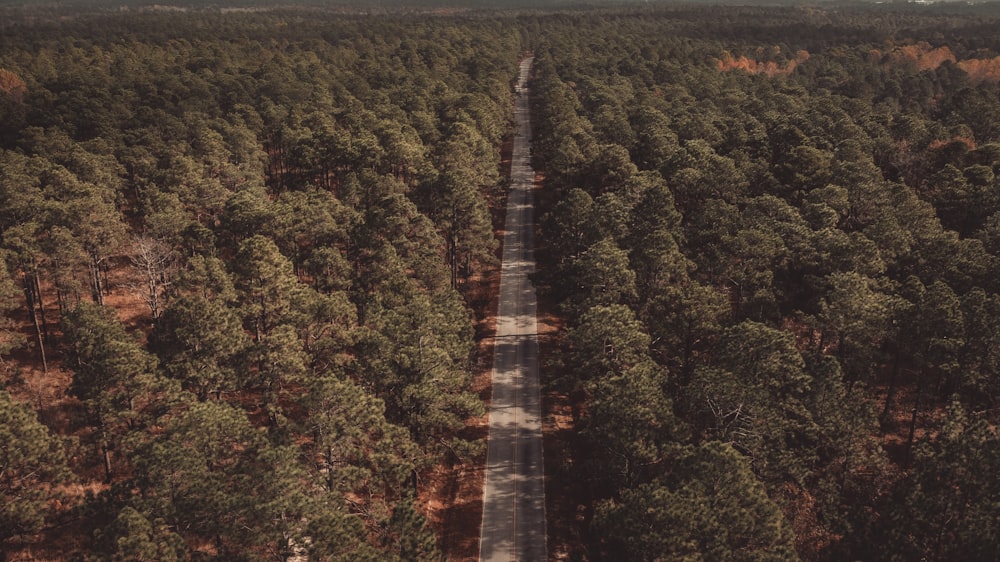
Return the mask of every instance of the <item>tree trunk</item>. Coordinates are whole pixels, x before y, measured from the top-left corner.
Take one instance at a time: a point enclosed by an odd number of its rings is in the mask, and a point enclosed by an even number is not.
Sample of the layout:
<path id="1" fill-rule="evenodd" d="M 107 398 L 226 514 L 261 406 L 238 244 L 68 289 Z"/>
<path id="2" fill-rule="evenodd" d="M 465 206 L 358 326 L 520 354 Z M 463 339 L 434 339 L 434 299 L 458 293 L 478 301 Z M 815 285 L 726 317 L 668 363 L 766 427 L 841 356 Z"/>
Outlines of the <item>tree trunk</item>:
<path id="1" fill-rule="evenodd" d="M 923 389 L 923 372 L 918 373 L 916 394 L 912 411 L 912 415 L 909 430 L 907 445 L 908 449 L 912 449 L 917 421 L 919 413 L 919 409 L 920 401 Z"/>
<path id="2" fill-rule="evenodd" d="M 60 316 L 64 315 L 66 312 L 66 296 L 62 289 L 56 286 L 56 292 L 57 304 Z"/>
<path id="3" fill-rule="evenodd" d="M 93 302 L 102 305 L 104 304 L 104 297 L 101 274 L 100 270 L 100 266 L 95 257 L 93 256 L 89 267 L 91 291 Z"/>
<path id="4" fill-rule="evenodd" d="M 105 441 L 101 446 L 104 466 L 106 476 L 105 477 L 106 482 L 109 483 L 112 481 L 113 475 L 113 471 L 111 459 L 111 449 Z"/>
<path id="5" fill-rule="evenodd" d="M 36 268 L 32 277 L 33 290 L 35 291 L 37 303 L 41 321 L 41 326 L 44 339 L 47 344 L 51 345 L 51 339 L 48 330 L 43 298 L 40 283 L 39 273 Z"/>
<path id="6" fill-rule="evenodd" d="M 451 286 L 453 289 L 457 289 L 458 271 L 458 261 L 457 238 L 457 234 L 453 232 L 449 234 L 448 243 L 448 249 L 449 265 L 451 272 Z"/>
<path id="7" fill-rule="evenodd" d="M 327 481 L 328 491 L 334 491 L 336 488 L 336 482 L 334 464 L 334 457 L 335 457 L 332 445 L 327 447 L 326 459 Z"/>
<path id="8" fill-rule="evenodd" d="M 56 294 L 57 306 L 59 311 L 60 317 L 66 313 L 67 302 L 67 294 L 64 288 L 60 282 L 61 274 L 61 265 L 58 259 L 53 259 L 51 263 L 52 265 L 51 271 L 54 282 L 54 286 Z"/>
<path id="9" fill-rule="evenodd" d="M 734 321 L 739 319 L 742 307 L 743 299 L 743 289 L 742 284 L 730 279 L 729 297 L 731 312 L 731 316 Z"/>
<path id="10" fill-rule="evenodd" d="M 689 320 L 687 327 L 682 348 L 681 366 L 680 373 L 680 386 L 685 386 L 690 383 L 693 376 L 694 368 L 693 362 L 695 339 L 693 334 L 694 330 Z"/>
<path id="11" fill-rule="evenodd" d="M 44 373 L 48 373 L 47 366 L 47 362 L 45 350 L 45 340 L 42 329 L 37 313 L 35 301 L 34 282 L 31 276 L 24 274 L 22 278 L 23 282 L 23 288 L 28 311 L 35 329 L 36 337 L 36 341 L 38 345 Z"/>
<path id="12" fill-rule="evenodd" d="M 101 287 L 104 292 L 104 295 L 111 296 L 111 286 L 109 278 L 110 276 L 110 266 L 107 261 L 101 260 L 99 263 L 99 270 L 103 275 Z M 102 303 L 103 305 L 103 298 Z"/>
<path id="13" fill-rule="evenodd" d="M 884 427 L 888 422 L 891 411 L 893 401 L 895 397 L 897 379 L 900 368 L 900 351 L 897 349 L 895 353 L 893 367 L 891 373 L 883 410 L 879 420 Z"/>
<path id="14" fill-rule="evenodd" d="M 148 301 L 151 312 L 152 318 L 154 321 L 158 319 L 160 315 L 159 298 L 159 284 L 155 273 L 148 267 L 145 272 L 146 276 Z"/>

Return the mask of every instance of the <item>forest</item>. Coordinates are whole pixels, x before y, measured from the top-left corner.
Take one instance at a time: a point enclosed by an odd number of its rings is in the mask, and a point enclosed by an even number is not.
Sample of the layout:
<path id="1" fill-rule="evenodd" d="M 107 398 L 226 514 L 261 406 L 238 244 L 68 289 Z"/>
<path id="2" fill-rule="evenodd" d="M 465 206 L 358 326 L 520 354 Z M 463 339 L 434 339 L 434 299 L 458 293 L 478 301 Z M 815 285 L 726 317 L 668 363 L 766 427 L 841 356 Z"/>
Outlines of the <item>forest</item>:
<path id="1" fill-rule="evenodd" d="M 480 454 L 483 442 L 462 436 L 465 420 L 484 411 L 470 384 L 475 365 L 475 305 L 480 271 L 496 262 L 489 202 L 501 194 L 500 147 L 511 126 L 512 88 L 523 43 L 516 29 L 495 19 L 367 18 L 293 13 L 254 15 L 201 12 L 103 15 L 9 28 L 0 37 L 0 231 L 2 235 L 3 387 L 0 391 L 0 539 L 3 552 L 44 559 L 129 560 L 283 560 L 295 555 L 321 560 L 437 559 L 441 553 L 417 495 L 429 470 L 443 463 L 464 463 Z"/>
<path id="2" fill-rule="evenodd" d="M 535 41 L 534 156 L 545 177 L 546 214 L 540 225 L 545 287 L 566 329 L 548 369 L 549 385 L 570 397 L 573 435 L 566 440 L 570 454 L 549 477 L 571 501 L 564 517 L 578 517 L 562 547 L 576 558 L 611 560 L 998 560 L 1000 503 L 998 414 L 1000 278 L 1000 54 L 995 15 L 930 11 L 778 9 L 715 7 L 636 14 L 565 15 L 541 20 L 531 34 Z"/>
<path id="3" fill-rule="evenodd" d="M 2 8 L 0 43 L 0 560 L 429 560 L 474 558 L 477 553 L 446 539 L 452 520 L 431 510 L 436 474 L 455 479 L 483 461 L 484 440 L 470 428 L 486 411 L 473 379 L 482 369 L 498 243 L 494 233 L 504 197 L 503 150 L 513 128 L 513 86 L 520 58 L 532 51 L 533 158 L 539 174 L 538 288 L 556 330 L 543 349 L 547 418 L 549 557 L 576 560 L 998 560 L 1000 540 L 1000 141 L 1000 14 L 991 6 L 659 7 L 403 10 L 364 14 L 348 8 L 176 9 Z M 564 405 L 569 429 L 555 434 L 553 418 Z"/>

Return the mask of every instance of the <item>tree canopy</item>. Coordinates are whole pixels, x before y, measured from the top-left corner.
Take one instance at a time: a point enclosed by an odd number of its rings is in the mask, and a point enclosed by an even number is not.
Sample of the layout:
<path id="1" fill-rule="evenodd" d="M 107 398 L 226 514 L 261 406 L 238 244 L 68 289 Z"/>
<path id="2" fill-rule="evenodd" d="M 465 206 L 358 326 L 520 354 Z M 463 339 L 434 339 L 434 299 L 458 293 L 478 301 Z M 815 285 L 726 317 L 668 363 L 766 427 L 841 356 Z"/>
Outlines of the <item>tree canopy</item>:
<path id="1" fill-rule="evenodd" d="M 574 419 L 565 467 L 576 490 L 572 555 L 582 559 L 786 560 L 988 559 L 998 551 L 991 474 L 1000 374 L 996 316 L 1000 309 L 1000 42 L 995 6 L 852 5 L 839 7 L 685 6 L 524 7 L 506 12 L 472 2 L 440 11 L 409 0 L 398 5 L 178 7 L 1 6 L 0 17 L 0 550 L 30 557 L 157 560 L 214 559 L 429 560 L 449 556 L 426 502 L 437 468 L 480 460 L 483 447 L 465 424 L 484 410 L 472 384 L 497 242 L 493 231 L 505 194 L 503 144 L 512 132 L 517 61 L 529 50 L 535 57 L 531 86 L 532 154 L 541 189 L 537 283 L 563 326 L 546 368 L 548 392 L 572 396 Z M 45 541 L 65 528 L 68 541 Z"/>

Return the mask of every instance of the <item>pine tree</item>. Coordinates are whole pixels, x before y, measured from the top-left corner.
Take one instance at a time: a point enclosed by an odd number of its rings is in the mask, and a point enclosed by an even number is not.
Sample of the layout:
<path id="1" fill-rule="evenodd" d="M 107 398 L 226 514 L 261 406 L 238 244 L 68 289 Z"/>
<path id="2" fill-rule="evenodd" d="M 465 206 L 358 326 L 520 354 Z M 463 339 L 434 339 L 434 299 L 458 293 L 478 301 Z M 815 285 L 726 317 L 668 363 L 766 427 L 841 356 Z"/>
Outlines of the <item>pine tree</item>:
<path id="1" fill-rule="evenodd" d="M 15 400 L 6 390 L 0 389 L 0 552 L 4 551 L 3 542 L 15 536 L 32 534 L 41 530 L 52 509 L 53 501 L 58 498 L 57 486 L 70 478 L 62 443 L 41 424 L 30 407 Z"/>

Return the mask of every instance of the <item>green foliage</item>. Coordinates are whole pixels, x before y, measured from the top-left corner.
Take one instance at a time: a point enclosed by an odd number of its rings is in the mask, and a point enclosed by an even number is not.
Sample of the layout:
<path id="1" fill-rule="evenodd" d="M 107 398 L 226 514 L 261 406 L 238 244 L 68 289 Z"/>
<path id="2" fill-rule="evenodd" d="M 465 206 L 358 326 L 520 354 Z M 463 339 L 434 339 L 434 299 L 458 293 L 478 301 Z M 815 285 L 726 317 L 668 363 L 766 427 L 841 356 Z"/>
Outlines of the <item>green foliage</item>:
<path id="1" fill-rule="evenodd" d="M 915 7 L 881 5 L 795 10 L 759 7 L 650 7 L 548 14 L 427 16 L 411 11 L 355 19 L 337 11 L 128 11 L 98 14 L 82 8 L 7 8 L 0 16 L 0 215 L 0 318 L 30 321 L 39 358 L 64 359 L 85 414 L 76 429 L 96 443 L 114 487 L 94 520 L 106 525 L 94 546 L 107 559 L 278 559 L 297 553 L 328 561 L 439 558 L 406 482 L 446 450 L 467 458 L 480 448 L 456 437 L 464 418 L 483 407 L 469 391 L 473 342 L 470 283 L 496 250 L 487 203 L 499 195 L 500 145 L 512 126 L 511 81 L 520 52 L 534 50 L 532 157 L 546 179 L 539 255 L 553 267 L 536 278 L 550 287 L 569 328 L 562 380 L 585 400 L 577 410 L 585 483 L 596 484 L 582 503 L 595 510 L 591 558 L 762 559 L 802 559 L 989 558 L 990 484 L 961 467 L 966 461 L 987 467 L 999 377 L 996 340 L 1000 262 L 997 89 L 991 60 L 1000 53 L 995 10 L 984 6 Z M 160 240 L 177 268 L 145 275 L 155 323 L 147 346 L 108 307 L 121 299 L 120 269 L 130 256 L 127 241 Z M 910 435 L 929 438 L 889 462 L 880 444 L 908 431 L 897 419 L 911 411 Z M 934 433 L 931 422 L 954 395 L 971 418 Z M 19 358 L 20 330 L 0 321 L 0 355 Z M 37 531 L 40 510 L 22 510 L 19 532 Z"/>
<path id="2" fill-rule="evenodd" d="M 409 428 L 415 440 L 434 449 L 461 426 L 465 417 L 482 412 L 482 404 L 468 389 L 471 379 L 470 365 L 472 342 L 466 312 L 455 292 L 449 289 L 432 298 L 420 293 L 413 295 L 409 302 L 383 311 L 370 322 L 372 330 L 360 344 L 364 351 L 363 374 L 366 384 L 371 385 L 386 404 L 388 419 Z"/>
<path id="3" fill-rule="evenodd" d="M 814 459 L 817 428 L 806 402 L 813 383 L 812 378 L 805 370 L 805 363 L 789 335 L 761 324 L 747 321 L 726 330 L 720 339 L 714 367 L 697 372 L 689 390 L 691 403 L 699 405 L 705 417 L 702 425 L 710 438 L 729 443 L 752 458 L 752 466 L 764 481 L 773 485 L 780 481 L 803 482 Z"/>
<path id="4" fill-rule="evenodd" d="M 52 510 L 53 501 L 60 496 L 57 486 L 71 478 L 61 440 L 42 425 L 30 407 L 15 400 L 6 390 L 0 389 L 0 543 L 13 537 L 33 534 L 41 530 Z"/>
<path id="5" fill-rule="evenodd" d="M 161 522 L 155 525 L 139 512 L 130 507 L 124 507 L 112 524 L 98 532 L 96 538 L 99 548 L 111 561 L 157 561 L 172 562 L 186 559 L 188 549 L 181 536 L 171 531 Z"/>
<path id="6" fill-rule="evenodd" d="M 3 357 L 21 345 L 24 337 L 16 331 L 16 325 L 11 316 L 18 307 L 17 301 L 17 288 L 5 262 L 0 259 L 0 369 L 5 367 Z"/>
<path id="7" fill-rule="evenodd" d="M 499 194 L 500 149 L 513 124 L 511 83 L 522 48 L 520 35 L 497 18 L 432 18 L 389 15 L 360 20 L 321 9 L 307 19 L 293 14 L 212 13 L 197 9 L 186 15 L 125 13 L 26 28 L 0 39 L 2 76 L 25 76 L 14 101 L 0 83 L 0 251 L 5 261 L 0 281 L 0 318 L 17 318 L 9 301 L 21 292 L 40 357 L 55 355 L 73 374 L 70 392 L 84 407 L 72 430 L 93 441 L 112 486 L 89 525 L 104 524 L 93 553 L 107 559 L 280 559 L 296 554 L 326 560 L 440 558 L 420 506 L 404 501 L 404 489 L 447 451 L 472 459 L 483 445 L 456 437 L 467 416 L 483 412 L 482 400 L 470 392 L 473 345 L 472 315 L 462 298 L 477 294 L 467 281 L 493 260 L 495 245 L 488 202 Z M 130 260 L 137 269 L 154 327 L 145 340 L 148 316 L 132 316 L 119 271 Z M 170 268 L 147 267 L 132 240 L 168 257 Z M 21 340 L 0 321 L 0 353 L 6 357 Z"/>
<path id="8" fill-rule="evenodd" d="M 605 541 L 599 545 L 601 559 L 658 560 L 779 561 L 799 560 L 792 543 L 793 536 L 778 507 L 767 495 L 762 485 L 754 477 L 745 459 L 730 446 L 716 442 L 707 442 L 701 445 L 676 451 L 670 460 L 670 467 L 659 480 L 626 491 L 620 499 L 604 501 L 596 507 L 595 524 Z"/>
<path id="9" fill-rule="evenodd" d="M 904 452 L 889 458 L 880 443 L 887 434 L 919 435 L 952 394 L 995 423 L 992 407 L 994 382 L 992 324 L 997 271 L 996 128 L 970 116 L 973 107 L 989 116 L 996 80 L 970 70 L 1000 54 L 1000 44 L 986 35 L 978 17 L 863 8 L 823 12 L 824 24 L 803 14 L 765 8 L 687 9 L 665 7 L 599 16 L 582 15 L 539 22 L 533 95 L 534 156 L 549 189 L 539 253 L 550 266 L 540 272 L 566 317 L 566 350 L 554 364 L 567 368 L 557 380 L 579 391 L 580 450 L 597 469 L 577 475 L 599 483 L 587 505 L 619 507 L 660 489 L 673 468 L 666 459 L 672 448 L 720 440 L 738 450 L 795 532 L 794 549 L 805 560 L 878 559 L 863 543 L 884 513 L 881 500 L 906 468 Z M 671 535 L 662 525 L 605 526 L 597 516 L 595 542 L 607 558 L 686 558 L 679 550 L 650 554 L 633 545 Z M 877 13 L 921 30 L 905 40 L 866 19 Z M 669 426 L 689 429 L 652 436 L 655 427 L 674 417 Z M 656 511 L 646 502 L 634 515 Z M 896 423 L 906 409 L 911 424 Z M 621 470 L 644 460 L 643 470 Z M 955 58 L 938 66 L 932 57 Z M 948 544 L 975 543 L 962 537 Z"/>
<path id="10" fill-rule="evenodd" d="M 112 309 L 96 304 L 83 302 L 63 317 L 63 327 L 69 346 L 69 366 L 74 371 L 70 392 L 84 403 L 95 424 L 111 432 L 119 424 L 132 428 L 142 423 L 151 421 L 149 408 L 153 406 L 154 392 L 162 385 L 156 376 L 157 361 L 127 332 Z"/>
<path id="11" fill-rule="evenodd" d="M 628 487 L 656 472 L 669 457 L 669 453 L 678 441 L 682 441 L 687 433 L 681 421 L 674 417 L 672 401 L 664 394 L 665 371 L 649 359 L 622 371 L 609 373 L 587 384 L 586 388 L 591 398 L 586 417 L 582 420 L 580 434 L 593 447 L 595 454 L 595 470 L 613 483 Z"/>
<path id="12" fill-rule="evenodd" d="M 412 498 L 406 498 L 397 505 L 388 523 L 386 537 L 390 552 L 400 561 L 433 561 L 442 560 L 442 556 L 437 549 L 433 533 L 428 527 L 425 518 L 417 511 Z"/>
<path id="13" fill-rule="evenodd" d="M 879 290 L 873 279 L 856 273 L 836 273 L 828 276 L 827 281 L 830 287 L 825 298 L 821 301 L 819 317 L 825 337 L 836 338 L 838 355 L 841 359 L 841 365 L 850 380 L 869 380 L 877 368 L 878 352 L 870 346 L 871 342 L 884 340 L 888 335 L 890 316 L 893 310 L 893 303 L 890 297 Z"/>
<path id="14" fill-rule="evenodd" d="M 296 292 L 303 290 L 294 275 L 291 262 L 281 253 L 273 240 L 259 234 L 255 234 L 241 243 L 234 261 L 236 285 L 239 292 L 241 308 L 248 328 L 254 336 L 255 341 L 260 342 L 278 326 L 291 319 L 293 312 L 292 303 Z"/>
<path id="15" fill-rule="evenodd" d="M 606 306 L 634 301 L 637 295 L 636 288 L 636 274 L 630 267 L 627 252 L 619 247 L 612 238 L 604 238 L 587 248 L 567 265 L 566 278 L 567 290 L 571 296 L 566 305 L 573 315 L 578 315 L 595 306 Z"/>
<path id="16" fill-rule="evenodd" d="M 194 404 L 171 419 L 161 434 L 143 439 L 134 445 L 136 475 L 134 485 L 143 492 L 135 501 L 136 509 L 148 518 L 161 519 L 172 529 L 187 529 L 196 536 L 218 544 L 223 552 L 248 553 L 256 547 L 287 548 L 281 537 L 287 533 L 295 534 L 306 498 L 298 482 L 297 468 L 292 451 L 270 445 L 262 434 L 251 425 L 245 414 L 226 404 L 207 402 Z"/>
<path id="17" fill-rule="evenodd" d="M 159 357 L 161 366 L 167 376 L 180 381 L 203 401 L 211 394 L 234 390 L 240 386 L 237 373 L 241 368 L 238 361 L 248 345 L 246 336 L 236 312 L 218 300 L 208 300 L 199 295 L 182 297 L 172 302 L 170 306 L 158 320 L 149 338 L 149 347 Z"/>
<path id="18" fill-rule="evenodd" d="M 609 306 L 597 306 L 590 309 L 580 318 L 579 323 L 568 335 L 574 349 L 567 359 L 575 372 L 574 377 L 580 380 L 589 380 L 611 373 L 621 373 L 647 359 L 650 342 L 650 338 L 643 330 L 642 324 L 635 316 L 634 312 L 625 305 L 613 305 Z"/>
<path id="19" fill-rule="evenodd" d="M 313 439 L 312 445 L 317 461 L 317 472 L 325 475 L 327 490 L 345 493 L 354 490 L 368 490 L 373 493 L 382 493 L 391 497 L 398 493 L 409 480 L 421 456 L 404 428 L 390 424 L 385 418 L 385 407 L 381 400 L 373 397 L 352 381 L 327 374 L 316 377 L 309 386 L 309 392 L 301 398 L 308 412 L 306 429 Z"/>
<path id="20" fill-rule="evenodd" d="M 969 419 L 959 404 L 953 403 L 942 423 L 941 432 L 935 440 L 925 439 L 916 447 L 911 474 L 898 482 L 894 489 L 891 503 L 886 506 L 886 519 L 879 529 L 887 539 L 878 551 L 882 558 L 888 560 L 903 560 L 922 558 L 929 560 L 974 559 L 985 560 L 995 556 L 1000 538 L 997 534 L 995 522 L 1000 515 L 995 500 L 997 493 L 995 480 L 989 476 L 998 465 L 996 429 L 984 420 Z"/>
<path id="21" fill-rule="evenodd" d="M 238 299 L 234 282 L 225 265 L 220 258 L 213 256 L 204 256 L 198 255 L 188 260 L 188 268 L 179 275 L 177 286 L 179 290 L 188 293 L 197 293 L 206 299 L 229 303 L 234 302 Z"/>
<path id="22" fill-rule="evenodd" d="M 566 193 L 554 206 L 552 210 L 543 218 L 542 227 L 548 249 L 559 259 L 573 259 L 597 241 L 598 232 L 592 227 L 595 221 L 593 198 L 585 190 L 574 188 Z"/>

